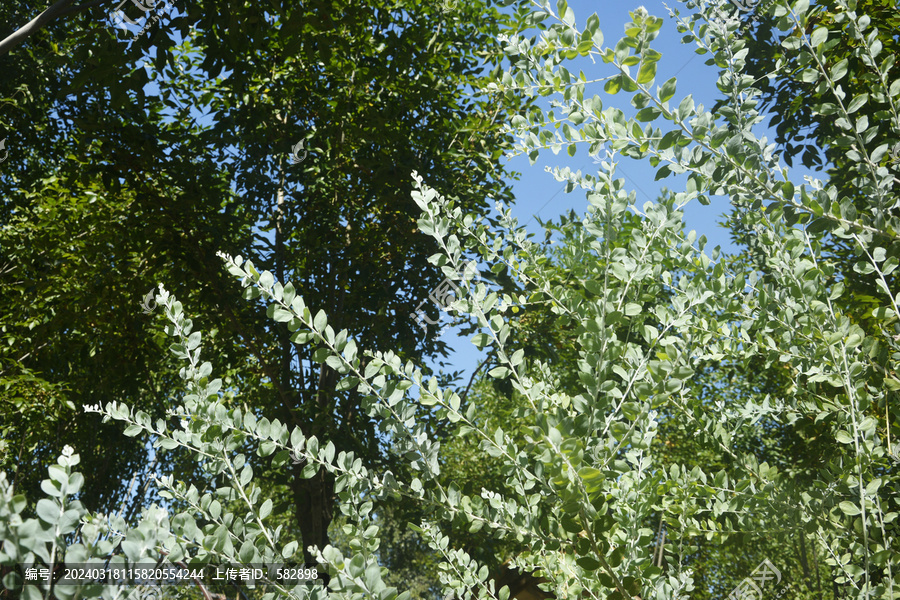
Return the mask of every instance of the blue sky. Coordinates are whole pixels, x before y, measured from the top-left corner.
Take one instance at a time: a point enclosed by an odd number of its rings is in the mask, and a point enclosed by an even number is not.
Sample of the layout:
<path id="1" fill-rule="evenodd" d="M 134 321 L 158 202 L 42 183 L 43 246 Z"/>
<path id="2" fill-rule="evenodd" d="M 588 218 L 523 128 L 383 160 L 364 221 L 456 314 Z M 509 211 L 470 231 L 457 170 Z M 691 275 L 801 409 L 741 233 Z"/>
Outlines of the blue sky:
<path id="1" fill-rule="evenodd" d="M 551 150 L 542 151 L 536 164 L 531 165 L 527 156 L 521 155 L 504 160 L 507 170 L 521 172 L 521 179 L 512 183 L 517 202 L 512 207 L 512 214 L 533 233 L 543 238 L 537 219 L 552 220 L 571 210 L 583 215 L 587 205 L 584 190 L 576 189 L 569 193 L 565 193 L 565 184 L 556 180 L 546 169 L 568 167 L 575 171 L 596 171 L 599 167 L 587 153 L 585 146 L 581 146 L 576 156 L 570 157 L 564 149 L 555 155 Z M 682 43 L 683 34 L 678 32 L 675 21 L 662 1 L 650 0 L 642 5 L 651 15 L 662 18 L 664 23 L 652 47 L 661 53 L 656 80 L 657 86 L 672 77 L 677 77 L 677 88 L 673 103 L 691 94 L 696 104 L 709 108 L 721 97 L 716 85 L 719 69 L 705 64 L 710 55 L 696 54 L 696 45 Z M 637 1 L 593 0 L 572 0 L 569 4 L 575 14 L 577 26 L 582 29 L 589 16 L 598 13 L 605 46 L 613 46 L 624 34 L 624 26 L 632 20 L 628 14 L 640 5 Z M 732 244 L 727 231 L 716 223 L 730 209 L 727 198 L 713 197 L 710 206 L 703 206 L 694 200 L 684 208 L 686 228 L 706 237 L 708 251 L 719 245 L 724 253 L 735 253 L 740 250 Z M 663 185 L 678 192 L 683 190 L 685 177 L 671 177 L 655 182 L 656 170 L 648 162 L 619 157 L 617 163 L 617 177 L 625 178 L 628 189 L 636 192 L 638 204 L 656 200 Z M 449 370 L 462 371 L 465 383 L 485 354 L 475 348 L 468 339 L 459 336 L 455 328 L 444 330 L 442 339 L 451 349 L 450 356 L 444 360 Z M 583 71 L 587 80 L 599 79 L 612 74 L 611 67 L 597 58 L 580 57 L 566 65 L 571 72 Z M 601 95 L 604 107 L 616 106 L 630 116 L 635 112 L 630 103 L 630 94 L 622 92 L 614 96 L 604 93 L 602 81 L 586 88 L 585 96 Z M 806 171 L 793 169 L 792 178 L 799 186 Z M 773 139 L 773 134 L 760 125 L 756 134 Z M 686 13 L 690 12 L 676 0 L 671 5 Z M 541 104 L 545 110 L 549 109 L 549 98 L 541 98 Z M 159 93 L 154 84 L 149 84 L 149 93 Z M 444 315 L 439 328 L 450 320 Z M 199 115 L 201 123 L 207 118 Z"/>
<path id="2" fill-rule="evenodd" d="M 517 200 L 511 211 L 521 224 L 527 224 L 529 231 L 540 234 L 541 229 L 534 217 L 547 221 L 572 210 L 583 215 L 587 206 L 585 191 L 577 188 L 569 194 L 565 194 L 565 183 L 559 183 L 545 168 L 566 167 L 584 172 L 599 169 L 583 147 L 574 156 L 570 157 L 564 149 L 554 156 L 552 150 L 543 150 L 536 164 L 530 165 L 527 156 L 513 157 L 505 163 L 508 169 L 522 173 L 521 179 L 512 186 Z M 694 44 L 683 44 L 674 19 L 660 0 L 643 3 L 649 14 L 664 19 L 664 25 L 651 46 L 662 54 L 655 83 L 659 85 L 673 76 L 677 78 L 676 102 L 688 94 L 692 95 L 696 103 L 710 108 L 721 95 L 716 86 L 718 68 L 704 64 L 710 55 L 697 55 Z M 611 0 L 574 0 L 568 3 L 575 13 L 577 26 L 582 29 L 591 13 L 598 13 L 605 46 L 613 46 L 624 34 L 624 26 L 631 21 L 629 12 L 642 5 L 637 2 L 619 2 Z M 720 245 L 723 252 L 735 253 L 740 250 L 731 243 L 727 230 L 715 224 L 729 208 L 727 199 L 719 197 L 704 207 L 694 200 L 684 208 L 686 228 L 707 237 L 709 249 Z M 636 192 L 639 205 L 656 199 L 662 186 L 682 192 L 684 178 L 669 177 L 661 181 L 654 181 L 656 170 L 647 162 L 618 157 L 617 176 L 625 178 L 629 189 Z M 447 361 L 454 369 L 466 372 L 466 381 L 484 355 L 452 328 L 446 330 L 442 338 L 453 350 Z M 604 107 L 615 106 L 630 116 L 634 111 L 630 104 L 631 95 L 623 92 L 614 96 L 604 93 L 601 82 L 585 89 L 585 96 L 600 94 Z M 603 77 L 611 73 L 610 66 L 597 59 L 595 64 L 588 58 L 578 58 L 566 67 L 574 73 L 581 69 L 588 80 Z M 673 2 L 670 6 L 676 7 L 684 14 L 690 14 L 681 3 Z"/>
<path id="3" fill-rule="evenodd" d="M 536 164 L 531 165 L 525 155 L 516 156 L 504 161 L 507 170 L 521 172 L 521 180 L 512 183 L 517 202 L 512 207 L 513 215 L 532 232 L 542 237 L 537 218 L 547 221 L 573 210 L 579 215 L 585 212 L 587 204 L 584 190 L 576 189 L 567 194 L 564 183 L 558 182 L 546 169 L 568 167 L 575 171 L 593 171 L 599 168 L 587 153 L 584 146 L 573 158 L 564 149 L 557 154 L 549 150 L 542 151 Z M 642 5 L 652 15 L 663 18 L 664 24 L 652 46 L 662 54 L 655 83 L 660 84 L 672 77 L 677 77 L 676 102 L 688 94 L 693 96 L 694 102 L 710 108 L 721 95 L 715 86 L 718 75 L 718 68 L 704 64 L 710 55 L 698 55 L 694 44 L 683 44 L 675 22 L 662 0 L 650 0 Z M 598 13 L 605 46 L 613 46 L 624 34 L 624 26 L 632 20 L 628 13 L 641 5 L 637 1 L 591 0 L 572 0 L 569 4 L 575 14 L 578 27 L 582 29 L 590 14 Z M 727 231 L 716 223 L 729 208 L 727 199 L 718 197 L 707 207 L 694 200 L 684 208 L 686 228 L 707 237 L 709 250 L 718 245 L 726 254 L 740 251 L 731 242 Z M 619 157 L 616 176 L 626 179 L 628 189 L 636 191 L 638 204 L 656 200 L 663 185 L 677 191 L 683 190 L 684 179 L 671 176 L 661 181 L 655 181 L 656 170 L 646 160 L 640 161 Z M 469 341 L 458 336 L 455 329 L 447 329 L 441 338 L 453 349 L 447 361 L 452 369 L 471 374 L 482 356 Z M 597 59 L 579 58 L 565 65 L 572 73 L 582 70 L 588 80 L 601 78 L 612 73 L 610 66 Z M 630 104 L 630 95 L 623 92 L 613 97 L 605 93 L 602 81 L 586 89 L 585 96 L 600 94 L 604 107 L 615 106 L 630 116 L 635 112 Z M 676 0 L 670 4 L 685 13 L 691 12 Z M 541 104 L 547 111 L 550 98 L 542 98 Z M 759 135 L 775 136 L 761 128 Z M 444 316 L 439 328 L 449 320 Z M 158 92 L 151 83 L 152 93 Z"/>
<path id="4" fill-rule="evenodd" d="M 587 205 L 583 190 L 577 190 L 565 195 L 564 183 L 558 183 L 544 168 L 569 166 L 584 171 L 598 168 L 581 148 L 579 153 L 570 158 L 563 150 L 556 156 L 550 150 L 543 152 L 538 162 L 532 167 L 525 156 L 515 157 L 507 163 L 509 167 L 522 173 L 523 177 L 514 187 L 517 198 L 514 213 L 523 224 L 535 215 L 546 221 L 572 209 L 581 214 Z M 676 100 L 691 93 L 696 102 L 710 108 L 720 96 L 715 84 L 718 76 L 717 68 L 703 64 L 710 57 L 694 53 L 695 46 L 681 43 L 682 34 L 677 32 L 675 23 L 662 2 L 643 4 L 650 14 L 664 19 L 664 25 L 652 46 L 662 54 L 656 81 L 658 85 L 674 76 L 678 82 Z M 592 13 L 600 14 L 605 46 L 613 46 L 624 34 L 624 26 L 631 20 L 628 12 L 642 5 L 637 3 L 602 0 L 579 0 L 568 3 L 574 10 L 580 29 Z M 659 182 L 653 180 L 657 171 L 646 161 L 637 161 L 625 158 L 618 161 L 617 171 L 637 193 L 639 203 L 656 200 L 662 184 L 675 188 L 675 179 L 671 177 Z M 707 207 L 692 203 L 685 208 L 687 226 L 707 235 L 712 245 L 721 244 L 724 251 L 736 251 L 723 230 L 714 224 L 718 216 L 727 210 L 727 206 L 714 203 Z M 604 93 L 600 82 L 584 94 L 600 94 L 605 106 L 615 106 L 629 114 L 633 113 L 629 94 L 622 92 L 614 96 Z M 612 72 L 609 66 L 598 60 L 596 64 L 586 57 L 571 62 L 583 71 L 588 79 L 603 77 Z M 536 232 L 541 230 L 532 219 L 529 229 Z"/>

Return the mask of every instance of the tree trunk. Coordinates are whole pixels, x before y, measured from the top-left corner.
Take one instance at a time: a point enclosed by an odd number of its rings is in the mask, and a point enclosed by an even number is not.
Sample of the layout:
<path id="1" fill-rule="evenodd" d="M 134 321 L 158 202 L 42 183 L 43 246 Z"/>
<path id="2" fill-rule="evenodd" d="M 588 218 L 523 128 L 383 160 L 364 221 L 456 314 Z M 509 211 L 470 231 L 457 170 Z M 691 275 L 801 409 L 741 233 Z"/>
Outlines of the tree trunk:
<path id="1" fill-rule="evenodd" d="M 308 548 L 313 545 L 321 549 L 329 544 L 328 528 L 333 518 L 334 498 L 334 477 L 321 468 L 311 479 L 304 479 L 299 476 L 304 464 L 294 466 L 292 485 L 295 503 L 296 518 L 301 530 L 304 558 L 307 568 L 318 568 L 323 571 Z M 327 585 L 328 575 L 322 572 L 320 576 L 325 580 Z"/>

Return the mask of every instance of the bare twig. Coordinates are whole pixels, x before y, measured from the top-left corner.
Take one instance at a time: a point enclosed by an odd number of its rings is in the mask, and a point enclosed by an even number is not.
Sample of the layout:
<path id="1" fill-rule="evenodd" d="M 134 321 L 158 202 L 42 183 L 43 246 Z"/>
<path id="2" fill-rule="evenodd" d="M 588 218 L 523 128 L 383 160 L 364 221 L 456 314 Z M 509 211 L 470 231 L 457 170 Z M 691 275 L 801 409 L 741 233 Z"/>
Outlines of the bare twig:
<path id="1" fill-rule="evenodd" d="M 490 362 L 493 357 L 488 356 L 485 360 L 481 362 L 472 374 L 470 378 L 469 382 L 464 391 L 461 397 L 461 401 L 466 401 L 468 393 L 473 383 L 475 378 L 478 373 L 484 366 Z"/>
<path id="2" fill-rule="evenodd" d="M 110 0 L 94 0 L 72 7 L 73 0 L 59 0 L 36 17 L 1 41 L 0 42 L 0 56 L 7 53 L 49 23 L 58 18 L 81 11 L 104 3 Z"/>

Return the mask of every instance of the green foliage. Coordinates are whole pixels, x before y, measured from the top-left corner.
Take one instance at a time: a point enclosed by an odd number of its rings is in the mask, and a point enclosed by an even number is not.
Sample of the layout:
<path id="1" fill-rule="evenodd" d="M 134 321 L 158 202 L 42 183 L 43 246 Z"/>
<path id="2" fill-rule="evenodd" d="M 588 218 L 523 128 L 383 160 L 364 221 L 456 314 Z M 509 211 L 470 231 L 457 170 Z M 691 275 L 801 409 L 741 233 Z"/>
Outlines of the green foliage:
<path id="1" fill-rule="evenodd" d="M 147 454 L 127 441 L 115 427 L 98 427 L 76 417 L 83 406 L 112 395 L 152 411 L 148 399 L 159 396 L 157 385 L 165 384 L 158 336 L 138 336 L 146 321 L 138 303 L 148 290 L 128 274 L 140 269 L 143 259 L 135 249 L 134 239 L 123 233 L 122 223 L 128 211 L 122 198 L 105 196 L 94 185 L 74 185 L 69 189 L 53 177 L 40 180 L 40 192 L 24 187 L 5 200 L 1 209 L 0 245 L 3 249 L 3 276 L 0 280 L 0 325 L 4 342 L 0 346 L 0 419 L 0 434 L 8 448 L 0 453 L 2 468 L 16 467 L 16 490 L 36 492 L 47 464 L 52 464 L 62 442 L 77 445 L 83 452 L 82 465 L 97 477 L 97 484 L 84 490 L 82 500 L 98 509 L 120 505 L 112 499 L 123 477 L 141 469 Z M 131 364 L 117 368 L 125 359 Z"/>
<path id="2" fill-rule="evenodd" d="M 822 153 L 828 164 L 829 183 L 837 190 L 845 213 L 849 210 L 868 214 L 872 198 L 867 195 L 865 183 L 872 169 L 885 168 L 892 178 L 886 181 L 887 195 L 877 199 L 880 214 L 896 214 L 896 205 L 889 200 L 900 192 L 900 163 L 897 159 L 900 141 L 891 127 L 885 125 L 896 120 L 897 109 L 895 97 L 900 88 L 896 63 L 897 43 L 895 32 L 900 21 L 896 3 L 866 0 L 854 3 L 817 3 L 803 22 L 804 27 L 785 28 L 784 19 L 769 15 L 761 20 L 757 32 L 746 39 L 748 74 L 759 78 L 760 101 L 771 116 L 786 163 L 802 151 L 803 165 L 822 166 Z M 858 253 L 852 242 L 840 236 L 823 238 L 824 249 L 835 257 L 835 264 L 844 293 L 836 301 L 851 319 L 869 334 L 880 334 L 885 322 L 875 314 L 880 308 L 879 296 L 885 290 L 859 261 Z M 832 70 L 830 76 L 841 92 L 836 97 L 808 66 L 812 61 Z M 888 261 L 883 279 L 891 289 L 896 286 L 896 273 Z M 871 246 L 888 248 L 893 240 L 876 234 Z M 781 64 L 777 78 L 763 77 L 777 65 Z M 737 237 L 748 240 L 747 232 L 738 226 L 735 230 Z M 853 130 L 848 129 L 850 121 L 841 116 L 842 111 L 853 118 Z M 878 228 L 883 229 L 888 224 L 877 222 Z"/>
<path id="3" fill-rule="evenodd" d="M 498 89 L 560 94 L 565 124 L 547 130 L 556 119 L 536 108 L 514 119 L 524 153 L 582 144 L 611 154 L 597 175 L 559 170 L 556 177 L 586 190 L 589 207 L 582 221 L 570 221 L 567 248 L 555 254 L 532 242 L 501 204 L 497 221 L 476 216 L 414 175 L 412 198 L 422 213 L 417 225 L 440 249 L 429 261 L 466 291 L 449 307 L 478 328 L 471 342 L 493 356 L 488 378 L 509 382 L 513 424 L 503 424 L 503 410 L 463 397 L 394 352 L 365 348 L 323 310 L 313 310 L 294 285 L 240 257 L 222 256 L 230 273 L 241 280 L 246 297 L 266 303 L 270 319 L 287 324 L 291 342 L 308 347 L 312 360 L 333 370 L 335 390 L 358 391 L 361 408 L 387 438 L 398 467 L 368 468 L 357 455 L 279 421 L 225 403 L 211 363 L 199 361 L 204 340 L 173 296 L 159 289 L 187 393 L 160 421 L 116 402 L 102 407 L 103 416 L 126 425 L 127 435 L 146 434 L 160 450 L 187 449 L 219 486 L 207 492 L 165 477 L 158 481 L 163 493 L 186 507 L 169 520 L 153 506 L 121 545 L 124 558 L 210 559 L 246 563 L 292 556 L 299 549 L 273 525 L 272 504 L 255 481 L 264 463 L 278 470 L 297 457 L 300 477 L 313 478 L 324 469 L 333 479 L 348 543 L 307 549 L 330 576 L 328 598 L 408 598 L 411 594 L 385 584 L 377 506 L 396 501 L 418 508 L 413 528 L 438 558 L 442 590 L 464 598 L 498 595 L 488 564 L 453 533 L 462 527 L 515 554 L 511 564 L 544 576 L 557 597 L 648 598 L 707 597 L 715 579 L 727 594 L 765 559 L 778 568 L 793 555 L 780 543 L 799 534 L 805 581 L 789 581 L 798 597 L 813 597 L 810 572 L 858 598 L 900 598 L 896 419 L 899 295 L 888 278 L 900 254 L 892 172 L 873 161 L 861 161 L 856 174 L 863 211 L 830 184 L 793 182 L 770 145 L 752 132 L 759 119 L 753 78 L 743 75 L 744 55 L 735 23 L 722 23 L 705 12 L 679 21 L 681 28 L 722 70 L 718 83 L 730 104 L 714 114 L 677 94 L 677 81 L 653 85 L 659 54 L 650 47 L 662 23 L 639 8 L 614 48 L 603 47 L 595 16 L 578 32 L 571 9 L 563 1 L 518 14 L 522 27 L 539 27 L 537 40 L 509 31 L 505 39 L 512 69 L 493 83 Z M 727 194 L 744 228 L 758 238 L 763 270 L 745 257 L 727 259 L 682 225 L 683 205 Z M 855 250 L 857 269 L 875 280 L 875 327 L 863 330 L 842 305 L 839 264 L 823 247 L 828 237 L 841 238 Z M 659 177 L 685 173 L 684 186 L 640 207 L 615 172 L 617 156 L 647 159 L 660 168 Z M 428 427 L 436 422 L 466 438 L 474 460 L 492 464 L 481 489 L 445 476 L 454 469 Z M 599 57 L 614 71 L 604 85 L 608 94 L 628 94 L 638 112 L 634 119 L 586 94 L 587 84 L 562 65 L 581 54 Z M 517 316 L 545 310 L 559 319 L 572 362 L 521 347 L 531 325 L 516 328 Z M 499 290 L 461 274 L 473 255 L 515 284 Z M 773 8 L 784 29 L 803 28 L 811 7 L 802 0 Z M 851 137 L 883 135 L 839 102 L 835 105 Z M 0 511 L 0 530 L 20 553 L 16 516 Z M 325 591 L 275 587 L 264 596 L 325 597 Z M 841 99 L 832 68 L 821 68 L 823 91 Z M 900 90 L 872 88 L 895 108 Z M 895 109 L 883 127 L 897 137 L 900 125 Z M 799 37 L 813 55 L 821 33 Z M 659 558 L 653 555 L 660 530 L 668 533 Z M 862 30 L 861 17 L 847 8 L 843 14 Z"/>
<path id="4" fill-rule="evenodd" d="M 330 309 L 330 316 L 371 346 L 390 344 L 407 359 L 441 355 L 446 348 L 433 331 L 423 336 L 408 314 L 442 278 L 425 263 L 436 244 L 418 233 L 408 173 L 416 168 L 474 212 L 484 212 L 486 192 L 505 199 L 511 195 L 498 160 L 510 141 L 499 124 L 520 107 L 517 96 L 474 94 L 503 57 L 495 38 L 504 19 L 492 2 L 478 0 L 445 13 L 439 2 L 315 0 L 303 3 L 202 2 L 166 9 L 158 2 L 155 14 L 169 14 L 135 39 L 110 25 L 103 7 L 67 13 L 0 58 L 0 125 L 12 151 L 0 172 L 0 332 L 0 377 L 11 389 L 0 388 L 1 435 L 0 467 L 17 467 L 16 489 L 38 494 L 43 468 L 57 453 L 48 440 L 78 446 L 85 469 L 96 475 L 83 500 L 96 509 L 114 511 L 129 499 L 121 477 L 166 473 L 203 487 L 210 484 L 186 456 L 168 456 L 146 469 L 146 450 L 109 426 L 99 427 L 73 407 L 116 400 L 160 419 L 180 384 L 172 359 L 160 351 L 164 341 L 151 333 L 155 313 L 143 315 L 139 303 L 160 280 L 194 308 L 196 322 L 206 333 L 226 390 L 242 389 L 238 402 L 303 427 L 307 435 L 326 435 L 341 449 L 354 449 L 369 465 L 384 461 L 378 434 L 350 390 L 334 390 L 330 367 L 313 361 L 313 352 L 292 345 L 285 325 L 269 321 L 258 305 L 239 302 L 215 255 L 217 248 L 252 255 L 281 279 L 290 278 L 312 306 Z M 264 477 L 279 508 L 291 503 L 309 512 L 289 525 L 319 543 L 333 510 L 326 479 L 304 480 L 312 491 L 291 488 L 292 472 L 269 472 Z M 0 8 L 0 22 L 24 24 L 36 15 L 28 2 L 5 2 Z M 289 163 L 290 150 L 301 141 L 309 153 L 299 165 Z M 28 404 L 25 414 L 61 415 L 53 421 L 21 418 L 12 410 Z M 46 381 L 27 398 L 18 391 L 32 384 L 31 375 Z M 303 499 L 312 492 L 326 498 L 318 510 Z M 134 18 L 141 10 L 130 2 L 121 9 Z"/>

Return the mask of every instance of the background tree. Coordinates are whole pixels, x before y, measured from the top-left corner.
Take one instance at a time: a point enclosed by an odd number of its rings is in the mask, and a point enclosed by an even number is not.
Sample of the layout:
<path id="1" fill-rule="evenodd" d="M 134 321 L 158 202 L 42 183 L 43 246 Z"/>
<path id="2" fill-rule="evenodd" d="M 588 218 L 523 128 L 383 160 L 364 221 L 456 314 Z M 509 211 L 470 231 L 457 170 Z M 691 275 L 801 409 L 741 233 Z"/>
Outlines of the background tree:
<path id="1" fill-rule="evenodd" d="M 795 204 L 771 202 L 766 211 L 777 214 L 783 209 L 787 224 L 805 223 L 808 232 L 834 231 L 833 217 L 861 218 L 874 245 L 894 248 L 896 235 L 890 220 L 896 215 L 897 179 L 891 180 L 890 146 L 896 135 L 896 106 L 891 93 L 884 94 L 884 82 L 895 78 L 893 53 L 882 54 L 882 45 L 896 46 L 891 32 L 898 15 L 896 6 L 867 2 L 818 4 L 803 17 L 809 5 L 803 2 L 787 7 L 764 4 L 751 13 L 737 13 L 743 19 L 742 40 L 730 48 L 719 46 L 713 62 L 723 68 L 729 57 L 746 55 L 748 80 L 761 90 L 759 101 L 777 127 L 778 153 L 789 166 L 801 151 L 803 165 L 812 169 L 828 162 L 829 183 L 837 191 L 831 214 L 823 213 L 821 195 L 806 216 Z M 733 443 L 752 450 L 759 460 L 788 474 L 798 496 L 837 486 L 834 467 L 822 468 L 844 452 L 843 434 L 835 435 L 832 423 L 822 415 L 803 418 L 801 406 L 835 405 L 845 401 L 840 385 L 816 385 L 804 379 L 783 354 L 777 360 L 760 355 L 738 365 L 717 364 L 701 374 L 708 405 L 726 411 L 734 392 L 753 398 L 752 409 L 738 413 L 746 426 L 733 432 Z M 828 299 L 870 336 L 885 339 L 894 321 L 878 307 L 884 290 L 894 286 L 894 268 L 888 262 L 880 282 L 862 273 L 871 273 L 873 267 L 860 264 L 859 238 L 841 228 L 821 240 L 828 257 L 824 273 L 835 289 Z M 848 584 L 843 572 L 826 568 L 836 562 L 830 551 L 808 534 L 814 527 L 798 528 L 796 516 L 785 518 L 782 530 L 771 532 L 781 551 L 762 540 L 754 543 L 753 555 L 760 558 L 788 550 L 793 554 L 786 576 L 800 585 L 806 594 L 842 596 Z M 748 249 L 734 260 L 757 272 L 765 291 L 773 289 L 777 275 L 764 239 L 743 219 L 747 208 L 734 209 L 726 222 L 735 241 Z M 894 382 L 886 380 L 887 392 L 865 410 L 888 447 Z M 732 94 L 716 104 L 716 110 L 748 114 L 743 98 Z M 747 554 L 746 536 L 738 536 L 734 550 L 720 543 L 700 552 L 733 552 L 734 561 Z M 875 379 L 890 375 L 877 364 L 885 358 L 877 342 L 868 363 L 881 373 Z M 719 588 L 718 573 L 698 574 L 702 590 Z M 683 431 L 677 444 L 689 453 L 697 451 L 690 431 Z M 886 168 L 887 178 L 872 176 L 878 166 Z M 710 23 L 710 27 L 723 27 L 721 12 Z M 771 531 L 772 520 L 758 523 L 760 531 Z M 859 131 L 848 133 L 846 124 L 855 119 Z M 717 562 L 699 558 L 697 563 Z"/>
<path id="2" fill-rule="evenodd" d="M 418 168 L 476 214 L 487 206 L 486 197 L 509 198 L 509 189 L 495 163 L 505 142 L 497 124 L 521 105 L 513 95 L 472 96 L 500 56 L 493 42 L 502 18 L 490 2 L 467 3 L 447 12 L 438 4 L 332 1 L 304 3 L 195 5 L 171 11 L 139 38 L 109 25 L 105 4 L 50 23 L 0 59 L 6 111 L 2 114 L 11 157 L 3 166 L 2 244 L 10 257 L 3 280 L 5 355 L 53 386 L 67 384 L 59 402 L 77 405 L 128 401 L 156 418 L 163 416 L 177 376 L 174 364 L 161 358 L 138 303 L 162 279 L 199 307 L 196 326 L 218 332 L 215 351 L 223 360 L 226 387 L 246 390 L 232 402 L 251 410 L 274 410 L 282 422 L 298 425 L 309 435 L 325 435 L 375 465 L 382 459 L 383 442 L 352 391 L 333 392 L 331 367 L 313 361 L 314 350 L 293 345 L 283 324 L 273 326 L 255 306 L 236 302 L 213 253 L 221 249 L 255 255 L 282 280 L 290 278 L 316 308 L 328 307 L 336 321 L 355 330 L 366 343 L 391 339 L 403 357 L 438 356 L 445 348 L 430 332 L 423 340 L 410 312 L 443 278 L 423 261 L 435 246 L 417 233 L 407 173 Z M 120 476 L 145 466 L 145 449 L 78 417 L 51 433 L 15 418 L 4 441 L 49 439 L 79 447 L 86 468 L 101 474 L 100 482 L 84 491 L 85 501 L 109 511 L 119 506 L 125 493 Z M 324 471 L 312 479 L 298 478 L 300 467 L 280 488 L 289 500 L 305 544 L 325 545 L 333 508 L 333 483 Z M 32 442 L 35 460 L 19 465 L 19 489 L 35 492 L 50 447 Z M 186 481 L 210 484 L 193 463 L 170 464 L 160 455 L 160 468 Z M 6 3 L 0 21 L 24 23 L 25 6 Z M 302 162 L 289 164 L 298 142 L 304 142 Z"/>
<path id="3" fill-rule="evenodd" d="M 336 390 L 359 389 L 362 408 L 392 442 L 388 450 L 402 466 L 372 472 L 351 452 L 231 403 L 210 362 L 200 362 L 205 337 L 168 292 L 159 293 L 187 395 L 172 404 L 172 424 L 112 402 L 100 409 L 105 417 L 125 423 L 127 435 L 147 434 L 164 448 L 186 448 L 217 487 L 207 492 L 166 477 L 159 485 L 182 504 L 172 519 L 151 506 L 120 549 L 128 560 L 160 557 L 260 562 L 297 552 L 296 540 L 283 545 L 282 528 L 272 526 L 273 501 L 254 480 L 261 458 L 271 457 L 272 470 L 287 469 L 293 455 L 305 463 L 298 476 L 311 479 L 324 469 L 334 476 L 349 550 L 326 545 L 315 557 L 331 576 L 328 597 L 406 599 L 408 595 L 385 586 L 376 504 L 407 502 L 420 509 L 412 526 L 439 558 L 443 592 L 502 597 L 485 562 L 471 556 L 452 526 L 462 522 L 492 543 L 517 549 L 512 565 L 542 574 L 558 597 L 672 597 L 693 591 L 697 570 L 709 582 L 727 574 L 708 561 L 727 557 L 743 568 L 800 526 L 814 541 L 838 593 L 889 598 L 897 596 L 897 482 L 889 433 L 871 413 L 885 406 L 888 427 L 897 421 L 889 412 L 900 330 L 886 330 L 900 309 L 886 278 L 898 259 L 898 218 L 884 211 L 894 187 L 890 172 L 867 160 L 860 166 L 865 212 L 824 182 L 794 183 L 769 144 L 751 128 L 759 120 L 752 78 L 743 76 L 744 53 L 734 25 L 714 22 L 709 8 L 680 22 L 683 31 L 723 69 L 718 84 L 730 107 L 710 114 L 687 96 L 676 101 L 676 78 L 654 87 L 658 54 L 651 45 L 663 23 L 639 8 L 614 47 L 603 46 L 596 14 L 580 32 L 571 9 L 544 3 L 505 38 L 512 71 L 502 77 L 526 90 L 560 94 L 565 125 L 545 130 L 548 121 L 539 109 L 515 120 L 524 153 L 583 143 L 663 165 L 658 174 L 686 173 L 684 187 L 640 207 L 609 165 L 595 175 L 557 174 L 587 189 L 588 215 L 576 224 L 572 257 L 582 255 L 580 272 L 599 287 L 589 302 L 579 285 L 555 284 L 559 272 L 502 207 L 499 225 L 473 215 L 416 178 L 412 198 L 423 213 L 417 224 L 441 249 L 429 261 L 467 290 L 449 308 L 476 324 L 473 344 L 497 357 L 487 376 L 510 382 L 523 439 L 496 426 L 495 418 L 393 352 L 361 348 L 348 330 L 335 331 L 325 310 L 313 312 L 292 285 L 242 259 L 222 255 L 229 270 L 278 323 L 288 323 L 292 341 L 316 348 L 315 358 L 337 371 Z M 84 510 L 67 499 L 82 486 L 68 447 L 43 484 L 37 520 L 18 520 L 27 500 L 13 496 L 0 476 L 0 534 L 6 563 L 75 533 Z M 723 260 L 693 233 L 685 235 L 680 210 L 691 201 L 709 202 L 712 196 L 727 196 L 758 240 L 766 270 L 761 276 L 749 259 Z M 571 322 L 579 388 L 560 389 L 565 378 L 544 360 L 527 359 L 512 326 L 525 307 L 544 304 L 565 332 Z M 442 481 L 440 447 L 430 433 L 449 424 L 474 437 L 505 476 L 498 489 L 466 494 L 458 481 Z M 829 235 L 852 241 L 861 269 L 880 282 L 882 310 L 872 312 L 883 327 L 867 334 L 837 302 L 845 290 L 833 281 L 836 261 L 822 248 Z M 562 65 L 578 54 L 601 58 L 613 70 L 604 87 L 609 94 L 626 93 L 639 112 L 632 118 L 586 93 L 587 84 Z M 469 281 L 461 271 L 468 250 L 539 298 Z M 103 528 L 92 515 L 81 528 L 83 542 L 67 549 L 66 559 L 107 556 L 117 545 L 90 542 Z M 803 0 L 774 7 L 782 27 L 805 31 L 810 7 Z M 695 455 L 667 454 L 656 441 L 662 428 L 694 443 Z M 879 134 L 839 104 L 845 137 Z M 818 59 L 827 52 L 828 30 L 800 35 L 801 46 Z M 879 76 L 871 90 L 896 106 L 880 64 L 871 63 Z M 813 450 L 789 472 L 778 464 L 793 447 Z M 854 22 L 847 35 L 862 35 L 864 21 L 849 10 L 834 17 Z M 549 18 L 538 40 L 519 33 Z M 818 73 L 837 100 L 843 96 L 822 68 Z M 669 542 L 653 553 L 661 520 Z M 806 596 L 828 590 L 804 585 Z M 719 390 L 731 369 L 728 394 Z M 317 589 L 296 596 L 322 598 Z"/>
<path id="4" fill-rule="evenodd" d="M 884 215 L 895 214 L 898 206 L 890 204 L 878 208 L 880 213 L 873 213 L 868 199 L 861 195 L 861 183 L 865 170 L 862 166 L 869 160 L 893 173 L 893 196 L 900 194 L 900 140 L 887 124 L 897 115 L 888 98 L 870 93 L 879 82 L 879 72 L 871 67 L 877 63 L 887 82 L 894 82 L 900 75 L 895 57 L 900 49 L 895 33 L 900 27 L 900 14 L 894 1 L 862 0 L 854 3 L 815 2 L 804 30 L 779 28 L 773 10 L 757 10 L 743 15 L 746 23 L 743 33 L 747 51 L 747 75 L 754 77 L 760 92 L 761 106 L 774 126 L 781 155 L 789 166 L 799 154 L 804 167 L 825 171 L 842 196 L 851 199 L 855 210 L 873 217 L 877 228 L 885 227 Z M 840 301 L 863 328 L 871 332 L 878 320 L 871 315 L 878 307 L 879 290 L 873 280 L 853 268 L 857 258 L 846 240 L 832 236 L 826 242 L 828 248 L 840 261 L 835 281 L 841 281 L 848 293 Z M 816 59 L 846 95 L 845 110 L 876 127 L 877 135 L 848 137 L 839 122 L 838 104 L 816 75 Z M 826 51 L 819 59 L 808 53 L 794 51 L 801 48 L 800 33 L 809 35 L 817 29 L 830 32 Z M 754 248 L 755 241 L 737 221 L 729 223 L 736 235 L 736 241 Z M 856 23 L 839 15 L 850 10 L 861 16 L 865 40 L 856 35 Z M 895 274 L 886 272 L 889 284 L 894 282 Z M 879 240 L 879 246 L 889 242 L 889 236 Z"/>

